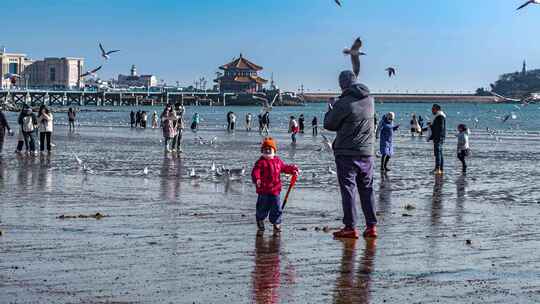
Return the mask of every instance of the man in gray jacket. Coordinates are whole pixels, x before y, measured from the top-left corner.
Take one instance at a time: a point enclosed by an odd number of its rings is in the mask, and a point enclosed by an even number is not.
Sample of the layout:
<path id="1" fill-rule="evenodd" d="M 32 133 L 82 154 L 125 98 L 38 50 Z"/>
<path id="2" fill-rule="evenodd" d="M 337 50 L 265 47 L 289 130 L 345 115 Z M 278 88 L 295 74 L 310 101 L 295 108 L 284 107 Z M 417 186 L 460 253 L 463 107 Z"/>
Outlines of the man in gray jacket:
<path id="1" fill-rule="evenodd" d="M 337 132 L 333 145 L 339 184 L 342 197 L 343 217 L 344 228 L 333 235 L 337 238 L 359 238 L 359 233 L 356 228 L 357 220 L 357 190 L 359 194 L 363 213 L 365 217 L 366 227 L 363 237 L 377 237 L 376 227 L 377 221 L 374 208 L 373 177 L 374 167 L 374 100 L 369 95 L 368 87 L 357 83 L 355 74 L 351 71 L 342 71 L 339 77 L 339 83 L 342 90 L 342 94 L 337 101 L 329 105 L 329 109 L 324 118 L 324 129 Z"/>

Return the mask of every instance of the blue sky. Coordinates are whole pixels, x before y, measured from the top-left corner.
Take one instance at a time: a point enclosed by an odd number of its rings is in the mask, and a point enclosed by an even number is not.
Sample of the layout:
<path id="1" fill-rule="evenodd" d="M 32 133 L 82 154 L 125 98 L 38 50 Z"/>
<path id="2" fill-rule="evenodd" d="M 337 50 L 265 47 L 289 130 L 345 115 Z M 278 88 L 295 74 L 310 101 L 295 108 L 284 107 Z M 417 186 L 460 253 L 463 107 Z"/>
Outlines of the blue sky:
<path id="1" fill-rule="evenodd" d="M 337 89 L 337 76 L 340 70 L 350 68 L 350 61 L 340 53 L 358 35 L 364 40 L 367 57 L 363 58 L 361 79 L 374 91 L 401 90 L 472 90 L 495 81 L 499 74 L 519 70 L 523 59 L 527 60 L 529 67 L 540 67 L 540 45 L 536 31 L 540 22 L 540 6 L 533 6 L 518 12 L 514 9 L 525 0 L 344 0 L 341 10 L 330 0 L 173 0 L 140 1 L 136 0 L 28 0 L 24 1 L 2 1 L 0 5 L 2 33 L 0 43 L 13 52 L 24 52 L 32 58 L 71 56 L 84 57 L 88 68 L 101 64 L 97 45 L 100 40 L 107 48 L 120 48 L 122 52 L 113 57 L 100 73 L 100 77 L 108 79 L 129 71 L 131 64 L 136 64 L 140 73 L 153 73 L 171 83 L 178 81 L 187 86 L 200 76 L 213 77 L 218 66 L 229 61 L 241 52 L 248 58 L 264 67 L 263 76 L 269 79 L 272 72 L 278 85 L 285 89 L 296 90 L 301 83 L 309 90 Z M 396 66 L 399 74 L 395 79 L 388 79 L 384 71 L 387 66 Z"/>

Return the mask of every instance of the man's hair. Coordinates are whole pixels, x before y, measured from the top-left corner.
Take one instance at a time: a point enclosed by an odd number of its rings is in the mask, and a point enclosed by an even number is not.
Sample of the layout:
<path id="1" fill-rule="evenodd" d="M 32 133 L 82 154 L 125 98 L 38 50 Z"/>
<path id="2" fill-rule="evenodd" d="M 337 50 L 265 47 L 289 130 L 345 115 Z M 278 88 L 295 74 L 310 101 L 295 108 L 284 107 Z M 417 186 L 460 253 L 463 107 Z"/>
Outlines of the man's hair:
<path id="1" fill-rule="evenodd" d="M 435 108 L 437 110 L 441 110 L 441 106 L 438 104 L 433 104 L 433 108 Z"/>

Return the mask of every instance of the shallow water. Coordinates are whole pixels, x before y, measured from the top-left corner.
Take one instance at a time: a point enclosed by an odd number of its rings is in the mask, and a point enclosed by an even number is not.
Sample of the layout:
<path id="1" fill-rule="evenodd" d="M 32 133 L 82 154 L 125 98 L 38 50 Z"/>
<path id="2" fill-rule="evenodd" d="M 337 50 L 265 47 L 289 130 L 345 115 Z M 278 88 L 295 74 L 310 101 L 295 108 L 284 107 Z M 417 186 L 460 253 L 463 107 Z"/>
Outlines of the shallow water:
<path id="1" fill-rule="evenodd" d="M 303 171 L 284 216 L 284 230 L 278 238 L 267 230 L 264 237 L 256 237 L 254 220 L 255 194 L 248 176 L 232 181 L 215 176 L 210 170 L 211 162 L 231 168 L 245 167 L 249 170 L 258 156 L 260 135 L 239 130 L 232 136 L 223 131 L 225 113 L 231 109 L 242 119 L 244 112 L 259 113 L 257 108 L 188 108 L 188 115 L 199 111 L 203 119 L 201 132 L 186 132 L 184 154 L 178 158 L 163 154 L 159 130 L 132 130 L 126 127 L 129 108 L 112 108 L 118 112 L 82 112 L 79 116 L 81 128 L 73 135 L 67 133 L 64 114 L 58 114 L 54 138 L 55 150 L 50 157 L 14 156 L 14 139 L 9 137 L 0 168 L 0 303 L 382 303 L 457 303 L 528 303 L 540 301 L 540 260 L 535 253 L 540 244 L 536 220 L 540 214 L 539 160 L 540 152 L 540 123 L 535 119 L 540 112 L 535 104 L 516 112 L 517 119 L 502 123 L 498 118 L 515 109 L 512 105 L 444 105 L 449 117 L 449 127 L 461 122 L 479 126 L 472 129 L 471 142 L 473 153 L 467 175 L 460 174 L 455 152 L 455 139 L 450 136 L 445 148 L 446 172 L 444 177 L 436 178 L 429 173 L 433 166 L 432 147 L 421 138 L 412 138 L 407 134 L 409 114 L 415 111 L 428 118 L 429 104 L 377 104 L 378 112 L 394 111 L 405 126 L 396 139 L 396 154 L 391 163 L 393 170 L 385 180 L 377 174 L 375 185 L 380 236 L 375 242 L 334 241 L 322 228 L 326 226 L 332 231 L 340 226 L 341 208 L 335 176 L 328 171 L 334 167 L 333 158 L 328 152 L 317 152 L 323 145 L 309 134 L 300 137 L 296 149 L 289 145 L 288 135 L 284 131 L 288 115 L 304 113 L 308 125 L 313 115 L 322 116 L 326 105 L 274 109 L 271 117 L 281 156 L 285 161 L 298 164 Z M 107 216 L 99 220 L 91 218 L 59 219 L 60 215 L 90 215 L 99 212 Z M 217 136 L 217 145 L 199 144 L 199 136 L 207 141 Z M 82 170 L 73 155 L 78 156 L 89 170 Z M 195 168 L 198 178 L 189 178 L 190 168 Z M 486 132 L 486 127 L 498 131 L 493 137 Z M 413 205 L 416 209 L 406 210 L 405 205 Z M 141 173 L 147 166 L 148 176 Z"/>

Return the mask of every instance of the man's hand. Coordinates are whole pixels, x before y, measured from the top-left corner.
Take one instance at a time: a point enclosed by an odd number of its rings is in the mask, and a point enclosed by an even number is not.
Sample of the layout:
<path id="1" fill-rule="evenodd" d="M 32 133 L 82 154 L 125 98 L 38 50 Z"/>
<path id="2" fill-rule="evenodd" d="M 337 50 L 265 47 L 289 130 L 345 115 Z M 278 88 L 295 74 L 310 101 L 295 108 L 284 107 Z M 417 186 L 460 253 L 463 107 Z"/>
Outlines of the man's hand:
<path id="1" fill-rule="evenodd" d="M 260 188 L 262 183 L 260 179 L 259 179 L 257 180 L 256 181 L 256 187 L 259 188 Z"/>

